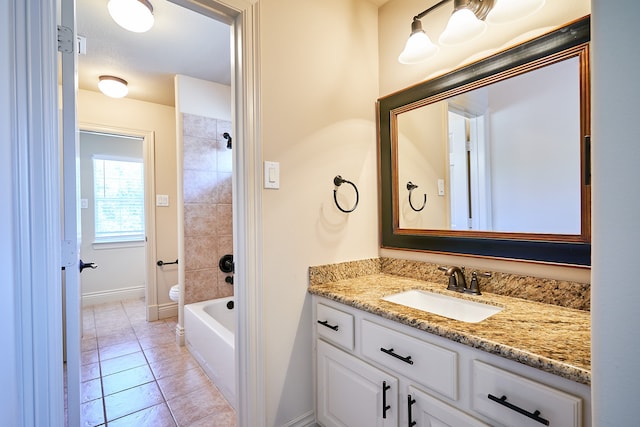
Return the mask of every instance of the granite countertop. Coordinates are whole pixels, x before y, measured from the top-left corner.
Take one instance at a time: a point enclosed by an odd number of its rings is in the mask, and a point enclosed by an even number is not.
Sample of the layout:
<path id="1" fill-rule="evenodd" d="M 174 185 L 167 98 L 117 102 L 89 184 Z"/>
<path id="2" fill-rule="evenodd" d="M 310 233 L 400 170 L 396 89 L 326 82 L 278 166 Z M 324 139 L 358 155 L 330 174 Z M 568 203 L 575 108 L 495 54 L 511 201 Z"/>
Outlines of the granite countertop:
<path id="1" fill-rule="evenodd" d="M 416 328 L 562 377 L 583 384 L 590 385 L 591 378 L 590 349 L 590 316 L 589 312 L 489 293 L 473 296 L 446 290 L 446 285 L 439 284 L 386 274 L 373 274 L 329 283 L 309 285 L 309 292 Z M 479 323 L 465 323 L 382 300 L 385 296 L 412 289 L 419 289 L 504 307 L 502 311 Z"/>

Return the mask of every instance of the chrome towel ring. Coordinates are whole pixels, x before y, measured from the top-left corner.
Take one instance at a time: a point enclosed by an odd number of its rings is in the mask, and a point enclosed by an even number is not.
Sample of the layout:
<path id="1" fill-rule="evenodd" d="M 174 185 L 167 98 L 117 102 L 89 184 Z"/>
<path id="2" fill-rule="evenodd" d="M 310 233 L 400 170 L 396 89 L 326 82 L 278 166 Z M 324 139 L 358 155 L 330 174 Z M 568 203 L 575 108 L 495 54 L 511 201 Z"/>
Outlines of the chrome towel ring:
<path id="1" fill-rule="evenodd" d="M 413 190 L 419 187 L 410 181 L 407 184 L 407 189 L 409 192 L 408 198 L 410 206 L 414 211 L 418 212 L 423 210 L 426 204 L 427 198 L 426 192 L 424 195 L 422 207 L 418 208 L 414 207 L 412 203 L 411 196 Z"/>
<path id="2" fill-rule="evenodd" d="M 336 205 L 339 210 L 345 213 L 349 213 L 354 211 L 358 205 L 359 199 L 359 193 L 357 188 L 355 184 L 348 180 L 344 179 L 338 174 L 333 180 L 335 187 L 333 191 L 334 201 Z M 344 183 L 350 184 L 354 188 L 356 196 L 356 200 L 354 206 L 350 209 L 343 209 L 340 205 L 337 199 L 337 191 L 338 187 Z"/>

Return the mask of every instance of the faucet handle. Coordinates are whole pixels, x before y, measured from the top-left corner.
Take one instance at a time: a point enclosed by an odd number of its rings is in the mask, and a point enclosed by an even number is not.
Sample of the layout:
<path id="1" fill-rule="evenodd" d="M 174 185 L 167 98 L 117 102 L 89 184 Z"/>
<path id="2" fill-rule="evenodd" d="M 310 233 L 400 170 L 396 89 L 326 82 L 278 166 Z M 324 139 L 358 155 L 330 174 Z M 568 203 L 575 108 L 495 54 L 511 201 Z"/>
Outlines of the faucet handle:
<path id="1" fill-rule="evenodd" d="M 491 273 L 485 272 L 481 272 L 473 271 L 472 273 L 472 277 L 471 282 L 469 287 L 465 289 L 465 293 L 467 293 L 477 295 L 481 295 L 480 289 L 479 286 L 478 275 L 485 277 L 491 277 Z"/>

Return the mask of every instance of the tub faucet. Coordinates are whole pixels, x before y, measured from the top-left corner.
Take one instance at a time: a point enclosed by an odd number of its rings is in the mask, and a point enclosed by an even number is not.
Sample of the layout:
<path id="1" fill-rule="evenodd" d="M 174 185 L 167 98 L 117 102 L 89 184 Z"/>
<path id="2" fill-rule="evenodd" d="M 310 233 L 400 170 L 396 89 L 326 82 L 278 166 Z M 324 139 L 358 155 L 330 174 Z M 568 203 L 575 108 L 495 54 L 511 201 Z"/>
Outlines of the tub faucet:
<path id="1" fill-rule="evenodd" d="M 464 273 L 464 267 L 460 267 L 454 266 L 450 267 L 440 266 L 438 269 L 445 272 L 445 275 L 449 277 L 449 283 L 447 289 L 459 292 L 464 292 L 467 287 L 465 278 Z"/>

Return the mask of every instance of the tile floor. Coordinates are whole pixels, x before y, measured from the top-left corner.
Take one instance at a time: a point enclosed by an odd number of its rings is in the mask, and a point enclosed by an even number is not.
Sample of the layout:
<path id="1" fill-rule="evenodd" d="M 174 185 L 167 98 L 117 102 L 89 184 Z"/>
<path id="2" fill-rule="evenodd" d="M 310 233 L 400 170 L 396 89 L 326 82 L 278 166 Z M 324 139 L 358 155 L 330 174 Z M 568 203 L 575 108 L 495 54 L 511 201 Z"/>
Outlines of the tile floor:
<path id="1" fill-rule="evenodd" d="M 125 426 L 140 427 L 145 426 L 236 427 L 236 413 L 204 372 L 186 348 L 176 344 L 175 335 L 176 317 L 148 323 L 145 319 L 144 300 L 131 300 L 83 308 L 82 374 L 81 395 L 82 399 L 81 416 L 83 426 L 121 427 Z"/>

